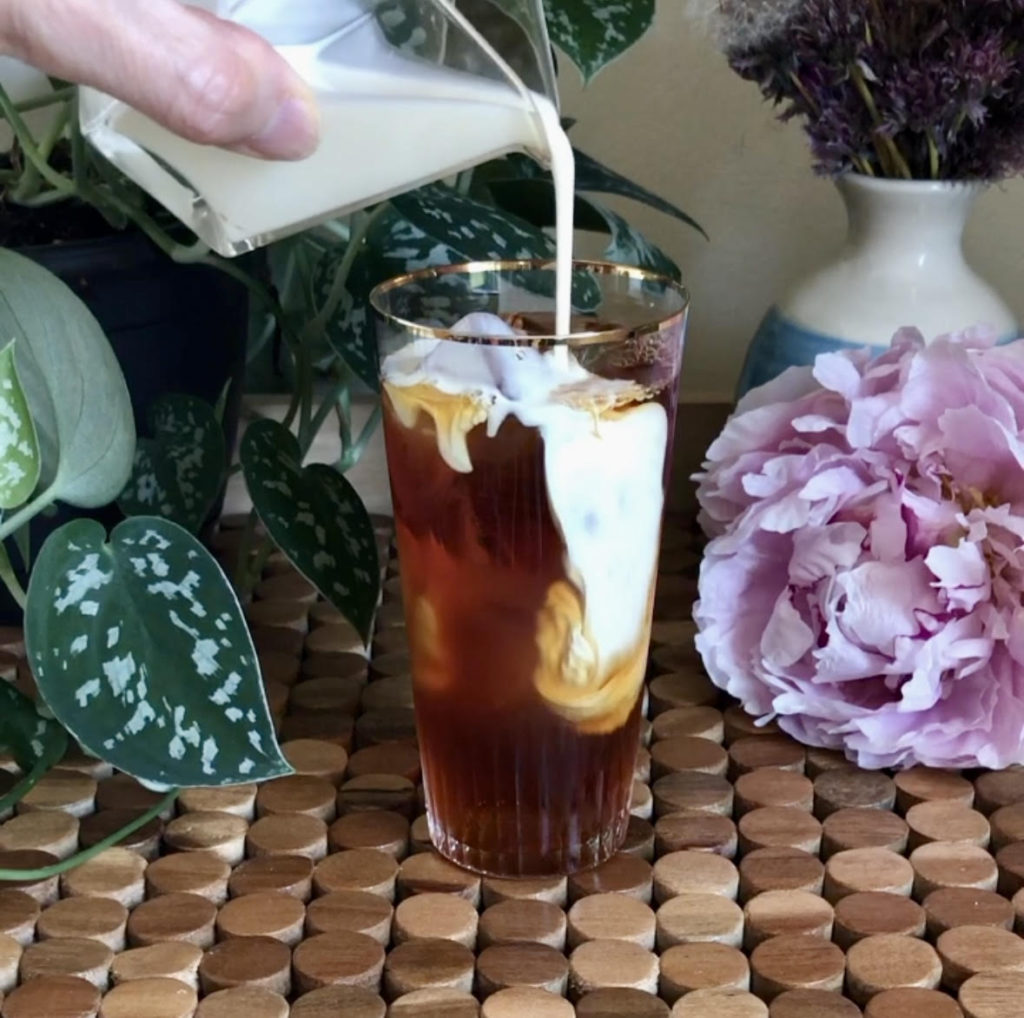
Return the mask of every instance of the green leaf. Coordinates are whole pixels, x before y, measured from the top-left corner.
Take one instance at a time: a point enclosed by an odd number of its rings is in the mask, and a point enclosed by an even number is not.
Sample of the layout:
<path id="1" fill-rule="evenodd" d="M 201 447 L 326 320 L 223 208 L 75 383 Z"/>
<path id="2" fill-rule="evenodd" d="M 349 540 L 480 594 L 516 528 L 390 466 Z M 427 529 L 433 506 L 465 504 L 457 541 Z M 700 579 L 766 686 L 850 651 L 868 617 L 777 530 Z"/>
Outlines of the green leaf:
<path id="1" fill-rule="evenodd" d="M 131 403 L 120 367 L 100 326 L 86 306 L 57 277 L 30 260 L 5 249 L 0 251 L 0 289 L 21 329 L 21 337 L 15 348 L 15 361 L 31 417 L 36 425 L 41 457 L 41 481 L 54 498 L 79 507 L 95 507 L 111 502 L 120 493 L 131 471 L 135 437 Z"/>
<path id="2" fill-rule="evenodd" d="M 540 228 L 555 226 L 555 206 L 554 187 L 551 179 L 520 178 L 496 179 L 487 181 L 486 186 L 497 206 Z M 580 230 L 607 232 L 609 228 L 604 217 L 594 211 L 591 205 L 577 196 L 575 201 L 574 226 Z"/>
<path id="3" fill-rule="evenodd" d="M 421 0 L 377 0 L 374 9 L 374 14 L 387 40 L 399 50 L 433 62 L 441 58 L 447 36 L 448 21 L 439 7 L 424 4 Z"/>
<path id="4" fill-rule="evenodd" d="M 613 194 L 632 199 L 683 222 L 697 230 L 707 239 L 707 234 L 698 222 L 680 208 L 630 180 L 581 151 L 574 149 L 576 166 L 576 191 L 581 192 L 591 192 Z"/>
<path id="5" fill-rule="evenodd" d="M 372 523 L 359 495 L 345 477 L 324 463 L 302 467 L 300 448 L 292 432 L 275 421 L 263 420 L 250 423 L 241 442 L 240 457 L 248 490 L 258 514 L 276 544 L 302 574 L 356 627 L 367 640 L 378 597 L 380 572 Z"/>
<path id="6" fill-rule="evenodd" d="M 433 184 L 393 198 L 393 206 L 417 229 L 458 256 L 462 261 L 502 259 L 509 260 L 549 257 L 554 253 L 554 242 L 538 228 L 523 220 L 460 194 L 450 188 Z"/>
<path id="7" fill-rule="evenodd" d="M 66 751 L 68 740 L 66 731 L 60 724 L 39 714 L 35 704 L 10 683 L 0 681 L 0 749 L 10 753 L 21 770 L 26 774 L 32 770 L 45 771 L 62 759 Z"/>
<path id="8" fill-rule="evenodd" d="M 86 750 L 152 786 L 221 785 L 261 780 L 290 772 L 277 746 L 252 641 L 232 587 L 206 549 L 180 526 L 156 517 L 136 517 L 119 524 L 108 538 L 100 523 L 82 518 L 65 525 L 48 537 L 35 563 L 29 588 L 25 630 L 26 648 L 43 699 Z"/>
<path id="9" fill-rule="evenodd" d="M 674 261 L 659 248 L 637 231 L 621 216 L 593 200 L 586 199 L 594 210 L 606 219 L 611 236 L 611 241 L 605 252 L 607 260 L 621 264 L 636 266 L 679 280 L 681 276 L 679 268 Z"/>
<path id="10" fill-rule="evenodd" d="M 153 437 L 139 439 L 132 474 L 117 503 L 126 515 L 156 515 L 174 521 L 194 534 L 200 529 L 224 483 L 227 464 L 227 457 L 223 432 L 213 407 L 195 396 L 174 394 L 159 398 L 151 407 L 150 420 Z"/>
<path id="11" fill-rule="evenodd" d="M 652 24 L 655 11 L 655 0 L 544 0 L 548 27 L 552 41 L 560 47 L 579 69 L 585 82 L 589 82 L 598 72 L 636 43 Z"/>
<path id="12" fill-rule="evenodd" d="M 26 502 L 35 489 L 40 473 L 40 453 L 35 429 L 17 371 L 15 360 L 16 339 L 5 327 L 0 335 L 0 341 L 8 340 L 0 353 L 0 510 L 14 509 Z M 6 326 L 6 309 L 4 301 L 0 301 L 0 326 Z"/>

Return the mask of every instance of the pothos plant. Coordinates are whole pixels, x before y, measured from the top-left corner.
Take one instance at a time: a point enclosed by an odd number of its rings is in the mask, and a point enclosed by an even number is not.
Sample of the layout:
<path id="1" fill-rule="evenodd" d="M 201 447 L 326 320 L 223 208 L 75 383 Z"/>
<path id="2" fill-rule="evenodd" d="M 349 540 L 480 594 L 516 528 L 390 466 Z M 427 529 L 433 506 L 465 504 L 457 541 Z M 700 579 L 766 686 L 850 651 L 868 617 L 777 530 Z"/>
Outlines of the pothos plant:
<path id="1" fill-rule="evenodd" d="M 288 773 L 267 707 L 257 658 L 241 608 L 271 548 L 277 546 L 368 641 L 381 575 L 370 517 L 344 473 L 358 461 L 377 423 L 379 404 L 358 433 L 353 426 L 353 391 L 377 392 L 377 366 L 368 295 L 377 281 L 427 265 L 507 256 L 542 257 L 552 255 L 553 191 L 550 178 L 528 158 L 512 155 L 273 245 L 261 261 L 224 261 L 171 223 L 83 142 L 78 130 L 75 87 L 56 81 L 48 94 L 16 104 L 0 87 L 0 109 L 16 140 L 0 176 L 6 201 L 32 207 L 73 200 L 96 207 L 114 227 L 139 228 L 174 261 L 210 263 L 244 283 L 252 296 L 252 350 L 279 341 L 294 385 L 284 421 L 256 420 L 244 431 L 237 463 L 229 465 L 217 409 L 194 398 L 170 394 L 153 406 L 149 435 L 136 439 L 128 389 L 103 331 L 83 303 L 57 278 L 17 253 L 0 251 L 0 576 L 24 609 L 25 649 L 40 699 L 31 700 L 10 683 L 0 681 L 0 744 L 20 768 L 16 785 L 0 798 L 2 816 L 66 753 L 70 733 L 85 751 L 167 794 L 155 808 L 89 851 L 38 873 L 52 874 L 106 848 L 165 808 L 180 786 L 221 785 L 267 779 Z M 546 0 L 551 37 L 588 79 L 632 45 L 651 25 L 655 0 Z M 675 263 L 594 195 L 611 194 L 638 200 L 699 229 L 687 214 L 578 151 L 576 226 L 609 235 L 608 258 L 680 276 Z M 240 469 L 254 506 L 233 583 L 196 536 L 230 473 Z M 116 500 L 126 518 L 109 533 L 92 519 L 79 518 L 52 533 L 37 554 L 27 543 L 28 522 L 58 502 L 88 510 Z M 305 464 L 313 439 L 334 418 L 342 440 L 339 462 Z M 47 107 L 52 114 L 43 132 L 30 130 L 24 114 Z M 20 589 L 12 555 L 31 573 L 27 590 Z M 0 879 L 25 878 L 23 871 L 0 871 Z"/>

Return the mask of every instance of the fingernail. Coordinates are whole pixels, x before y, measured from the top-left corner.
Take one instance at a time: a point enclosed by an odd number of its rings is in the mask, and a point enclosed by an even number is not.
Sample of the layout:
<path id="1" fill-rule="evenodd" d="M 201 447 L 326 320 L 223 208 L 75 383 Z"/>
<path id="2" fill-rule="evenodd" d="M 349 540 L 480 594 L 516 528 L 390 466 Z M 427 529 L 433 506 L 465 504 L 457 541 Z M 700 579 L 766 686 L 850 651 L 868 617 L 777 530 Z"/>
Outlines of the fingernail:
<path id="1" fill-rule="evenodd" d="M 292 96 L 285 99 L 263 131 L 248 140 L 243 148 L 255 154 L 273 159 L 294 160 L 305 158 L 314 152 L 319 142 L 319 117 L 315 106 L 312 102 Z"/>

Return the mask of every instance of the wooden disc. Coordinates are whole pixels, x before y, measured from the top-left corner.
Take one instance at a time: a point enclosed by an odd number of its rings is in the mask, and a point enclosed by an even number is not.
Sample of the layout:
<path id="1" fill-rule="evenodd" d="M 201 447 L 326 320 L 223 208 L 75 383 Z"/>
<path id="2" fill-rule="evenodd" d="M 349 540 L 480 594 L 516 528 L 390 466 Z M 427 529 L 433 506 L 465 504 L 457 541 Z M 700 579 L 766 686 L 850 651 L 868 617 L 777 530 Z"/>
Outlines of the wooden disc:
<path id="1" fill-rule="evenodd" d="M 657 715 L 653 721 L 653 738 L 655 742 L 666 739 L 684 736 L 707 739 L 720 744 L 724 738 L 724 725 L 722 713 L 713 707 L 702 706 L 672 708 Z"/>
<path id="2" fill-rule="evenodd" d="M 293 569 L 288 571 L 272 575 L 257 583 L 253 592 L 255 598 L 259 600 L 281 601 L 311 605 L 315 603 L 318 596 L 315 587 L 304 577 Z"/>
<path id="3" fill-rule="evenodd" d="M 82 850 L 90 848 L 123 830 L 129 824 L 141 818 L 142 810 L 101 810 L 84 818 L 80 822 L 79 843 Z M 121 836 L 117 846 L 135 852 L 147 860 L 153 860 L 159 855 L 164 825 L 164 821 L 158 818 L 153 818 L 129 835 Z"/>
<path id="4" fill-rule="evenodd" d="M 264 682 L 275 682 L 287 687 L 293 685 L 299 679 L 300 661 L 297 655 L 274 650 L 260 649 L 258 655 L 261 672 Z"/>
<path id="5" fill-rule="evenodd" d="M 380 895 L 389 900 L 394 900 L 396 880 L 399 872 L 399 866 L 393 857 L 382 852 L 364 849 L 355 849 L 330 855 L 317 864 L 313 876 L 314 890 L 320 895 L 342 890 L 361 890 Z"/>
<path id="6" fill-rule="evenodd" d="M 627 987 L 605 987 L 585 993 L 576 1003 L 576 1018 L 668 1018 L 669 1008 L 667 1004 L 655 995 L 646 991 Z"/>
<path id="7" fill-rule="evenodd" d="M 355 733 L 356 744 L 361 748 L 376 747 L 393 743 L 416 743 L 417 734 L 413 707 L 389 707 L 363 711 L 356 720 Z"/>
<path id="8" fill-rule="evenodd" d="M 595 990 L 616 987 L 640 990 L 653 994 L 657 992 L 659 969 L 657 956 L 635 944 L 623 941 L 590 941 L 582 944 L 573 951 L 569 959 L 569 992 L 571 998 L 577 999 Z"/>
<path id="9" fill-rule="evenodd" d="M 378 941 L 364 934 L 349 932 L 335 932 L 316 935 L 303 940 L 295 949 L 292 959 L 292 965 L 296 989 L 300 994 L 329 985 L 341 985 L 356 986 L 375 991 L 379 990 L 385 957 L 385 950 Z"/>
<path id="10" fill-rule="evenodd" d="M 350 779 L 372 775 L 396 775 L 413 782 L 419 781 L 420 772 L 420 758 L 418 748 L 410 743 L 388 743 L 379 745 L 365 747 L 352 754 L 349 760 L 347 774 Z"/>
<path id="11" fill-rule="evenodd" d="M 141 1015 L 151 1018 L 193 1018 L 198 1002 L 195 989 L 174 979 L 164 978 L 146 978 L 120 984 L 112 989 L 103 999 L 99 1014 L 100 1018 L 137 1018 Z"/>
<path id="12" fill-rule="evenodd" d="M 395 708 L 411 709 L 413 705 L 412 681 L 410 675 L 396 675 L 378 679 L 361 688 L 360 706 L 364 712 Z"/>
<path id="13" fill-rule="evenodd" d="M 866 891 L 883 891 L 896 894 L 909 895 L 914 884 L 915 870 L 906 859 L 887 849 L 879 848 L 847 849 L 835 854 L 828 861 L 825 868 L 824 897 L 834 904 L 848 894 Z"/>
<path id="14" fill-rule="evenodd" d="M 781 734 L 778 724 L 774 720 L 763 724 L 757 719 L 749 715 L 736 703 L 723 710 L 723 717 L 725 729 L 725 744 L 729 746 L 743 738 L 752 736 L 765 737 Z"/>
<path id="15" fill-rule="evenodd" d="M 120 952 L 113 960 L 110 970 L 111 983 L 117 984 L 139 979 L 168 978 L 177 980 L 194 988 L 198 988 L 198 968 L 204 952 L 195 945 L 178 941 L 168 941 Z"/>
<path id="16" fill-rule="evenodd" d="M 165 796 L 144 786 L 134 778 L 126 774 L 118 773 L 99 782 L 96 794 L 96 807 L 98 811 L 113 810 L 128 810 L 144 812 L 158 805 Z M 174 813 L 174 805 L 169 803 L 161 814 L 162 819 L 169 820 Z"/>
<path id="17" fill-rule="evenodd" d="M 908 844 L 909 830 L 906 821 L 894 813 L 867 807 L 851 807 L 838 810 L 827 816 L 823 822 L 822 857 L 826 859 L 840 851 L 861 848 L 885 848 L 902 855 Z"/>
<path id="18" fill-rule="evenodd" d="M 472 994 L 464 991 L 448 988 L 423 988 L 403 995 L 392 1003 L 388 1011 L 388 1018 L 479 1018 L 480 1004 Z"/>
<path id="19" fill-rule="evenodd" d="M 312 879 L 314 864 L 308 857 L 291 855 L 271 855 L 248 860 L 232 870 L 228 883 L 228 891 L 231 897 L 263 891 L 273 891 L 291 895 L 302 901 L 308 901 L 312 892 Z"/>
<path id="20" fill-rule="evenodd" d="M 235 786 L 186 788 L 180 792 L 177 803 L 179 811 L 183 813 L 198 812 L 207 812 L 230 813 L 251 822 L 255 814 L 256 784 L 249 783 Z"/>
<path id="21" fill-rule="evenodd" d="M 106 945 L 116 952 L 125 947 L 125 929 L 129 914 L 128 909 L 116 900 L 100 897 L 74 897 L 61 900 L 43 910 L 36 924 L 37 937 L 41 940 L 64 938 L 78 938 L 95 940 Z"/>
<path id="22" fill-rule="evenodd" d="M 352 716 L 357 712 L 364 684 L 363 675 L 324 675 L 316 678 L 308 678 L 291 687 L 288 706 L 291 713 L 304 713 L 335 712 Z"/>
<path id="23" fill-rule="evenodd" d="M 832 908 L 824 899 L 807 891 L 793 890 L 766 891 L 750 899 L 744 907 L 745 923 L 745 945 L 748 950 L 771 937 L 784 934 L 806 934 L 831 940 L 834 914 Z"/>
<path id="24" fill-rule="evenodd" d="M 416 787 L 412 781 L 398 774 L 369 774 L 344 782 L 339 791 L 337 805 L 339 815 L 364 810 L 391 810 L 411 819 L 417 806 Z"/>
<path id="25" fill-rule="evenodd" d="M 833 991 L 814 989 L 810 990 L 792 990 L 781 994 L 772 1001 L 770 1011 L 770 1018 L 861 1018 L 861 1009 L 850 1000 Z"/>
<path id="26" fill-rule="evenodd" d="M 331 986 L 315 990 L 300 997 L 295 1001 L 289 1014 L 289 1018 L 337 1018 L 342 1015 L 346 1018 L 385 1018 L 387 1007 L 383 1000 L 377 993 L 360 987 L 344 986 Z"/>
<path id="27" fill-rule="evenodd" d="M 900 987 L 914 987 L 933 990 L 940 984 L 942 964 L 934 948 L 923 940 L 894 934 L 881 934 L 861 939 L 850 947 L 847 956 L 847 993 L 856 1002 L 862 1005 L 875 995 L 883 991 Z"/>
<path id="28" fill-rule="evenodd" d="M 654 829 L 650 822 L 639 817 L 631 815 L 628 819 L 626 837 L 619 850 L 621 854 L 636 856 L 651 863 L 655 856 L 655 836 Z"/>
<path id="29" fill-rule="evenodd" d="M 920 766 L 915 766 L 896 774 L 894 781 L 897 792 L 897 808 L 904 814 L 913 806 L 924 802 L 941 800 L 958 802 L 968 807 L 973 806 L 974 794 L 974 785 L 960 774 L 949 771 Z"/>
<path id="30" fill-rule="evenodd" d="M 18 804 L 17 810 L 21 813 L 58 810 L 79 818 L 94 811 L 98 784 L 95 779 L 79 771 L 57 767 L 45 774 L 25 795 Z"/>
<path id="31" fill-rule="evenodd" d="M 979 846 L 967 843 L 932 842 L 915 849 L 909 857 L 914 871 L 914 895 L 920 900 L 940 887 L 965 887 L 988 890 L 995 890 L 998 880 L 998 868 L 992 856 Z"/>
<path id="32" fill-rule="evenodd" d="M 275 892 L 258 892 L 235 898 L 222 906 L 216 920 L 217 939 L 224 940 L 236 937 L 266 936 L 293 946 L 302 939 L 305 920 L 305 908 L 302 902 L 292 896 Z"/>
<path id="33" fill-rule="evenodd" d="M 475 906 L 480 902 L 480 877 L 456 866 L 435 852 L 417 854 L 409 857 L 402 862 L 398 870 L 397 879 L 399 897 L 428 892 L 457 894 Z"/>
<path id="34" fill-rule="evenodd" d="M 95 986 L 82 979 L 66 976 L 52 976 L 32 980 L 16 988 L 3 1002 L 2 1012 L 3 1018 L 96 1018 L 100 1005 L 100 992 Z"/>
<path id="35" fill-rule="evenodd" d="M 352 716 L 335 713 L 320 713 L 302 712 L 286 716 L 280 728 L 279 736 L 282 742 L 313 740 L 331 742 L 348 753 L 353 748 L 354 720 Z"/>
<path id="36" fill-rule="evenodd" d="M 728 816 L 733 812 L 733 786 L 723 777 L 696 771 L 685 771 L 666 775 L 658 779 L 651 788 L 653 799 L 654 812 L 658 816 L 683 810 L 696 810 Z"/>
<path id="37" fill-rule="evenodd" d="M 659 904 L 681 893 L 688 892 L 704 892 L 718 894 L 733 899 L 737 897 L 739 885 L 739 873 L 735 865 L 727 859 L 710 852 L 693 850 L 667 853 L 661 856 L 653 866 L 653 899 Z"/>
<path id="38" fill-rule="evenodd" d="M 473 950 L 476 945 L 478 921 L 477 911 L 471 903 L 455 894 L 428 892 L 408 897 L 396 907 L 394 914 L 393 937 L 396 944 L 410 940 L 438 938 L 455 941 Z"/>
<path id="39" fill-rule="evenodd" d="M 301 601 L 272 600 L 251 602 L 246 608 L 245 613 L 254 643 L 261 651 L 271 650 L 297 657 L 301 654 L 305 636 L 309 629 L 308 606 Z"/>
<path id="40" fill-rule="evenodd" d="M 730 774 L 735 778 L 762 768 L 782 769 L 803 775 L 805 764 L 805 748 L 788 736 L 784 735 L 758 735 L 744 737 L 731 742 L 729 748 Z"/>
<path id="41" fill-rule="evenodd" d="M 28 946 L 21 957 L 20 976 L 23 983 L 51 976 L 68 976 L 84 979 L 101 990 L 105 990 L 108 984 L 113 952 L 101 942 L 74 938 L 64 938 L 41 942 Z"/>
<path id="42" fill-rule="evenodd" d="M 463 945 L 447 940 L 433 939 L 408 941 L 393 948 L 387 955 L 384 971 L 385 996 L 392 1000 L 412 991 L 428 988 L 447 988 L 469 993 L 472 989 L 475 961 L 473 953 Z"/>
<path id="43" fill-rule="evenodd" d="M 306 934 L 311 936 L 323 933 L 344 932 L 354 932 L 370 936 L 386 947 L 390 943 L 394 908 L 386 898 L 368 892 L 348 890 L 330 893 L 316 899 L 310 903 L 306 911 Z"/>
<path id="44" fill-rule="evenodd" d="M 23 946 L 11 937 L 4 935 L 0 935 L 0 994 L 9 992 L 18 983 L 18 972 L 23 950 Z"/>
<path id="45" fill-rule="evenodd" d="M 479 918 L 478 936 L 481 947 L 504 944 L 523 943 L 539 943 L 561 950 L 565 947 L 567 936 L 567 916 L 558 906 L 546 901 L 529 899 L 509 899 L 488 907 Z M 601 898 L 599 896 L 582 899 L 578 905 Z M 626 908 L 639 903 L 629 899 L 631 904 Z"/>
<path id="46" fill-rule="evenodd" d="M 744 916 L 740 907 L 728 898 L 708 893 L 683 893 L 659 906 L 656 915 L 656 941 L 659 951 L 678 943 L 714 941 L 735 947 L 741 946 L 743 936 Z"/>
<path id="47" fill-rule="evenodd" d="M 296 773 L 324 778 L 336 787 L 342 782 L 348 763 L 348 754 L 343 748 L 333 743 L 314 739 L 297 739 L 281 744 L 281 752 Z"/>
<path id="48" fill-rule="evenodd" d="M 477 992 L 482 998 L 511 986 L 526 986 L 562 995 L 566 992 L 569 969 L 565 956 L 559 951 L 544 944 L 515 944 L 493 945 L 483 950 L 477 958 L 476 973 Z"/>
<path id="49" fill-rule="evenodd" d="M 629 807 L 630 815 L 649 820 L 654 816 L 654 800 L 650 785 L 640 780 L 634 779 L 631 794 Z"/>
<path id="50" fill-rule="evenodd" d="M 1024 841 L 1024 802 L 1019 802 L 1014 804 L 1002 807 L 991 814 L 990 818 L 992 845 L 997 850 L 1010 843 Z"/>
<path id="51" fill-rule="evenodd" d="M 650 750 L 651 762 L 651 774 L 656 778 L 679 771 L 698 771 L 718 775 L 724 775 L 728 768 L 729 759 L 724 749 L 717 743 L 707 739 L 689 736 L 677 736 L 655 742 Z"/>
<path id="52" fill-rule="evenodd" d="M 123 848 L 115 847 L 106 850 L 99 855 L 62 875 L 61 880 L 61 891 L 64 897 L 98 897 L 111 899 L 123 906 L 133 908 L 145 898 L 145 875 L 147 868 L 146 862 L 140 855 Z"/>
<path id="53" fill-rule="evenodd" d="M 999 893 L 1006 897 L 1011 897 L 1024 886 L 1024 842 L 1017 842 L 1005 846 L 995 853 L 995 857 L 999 871 L 998 884 Z"/>
<path id="54" fill-rule="evenodd" d="M 0 851 L 23 851 L 28 850 L 45 852 L 60 859 L 69 858 L 78 848 L 79 820 L 69 814 L 58 811 L 46 811 L 21 814 L 0 825 Z"/>
<path id="55" fill-rule="evenodd" d="M 287 1000 L 281 995 L 262 988 L 239 987 L 215 992 L 200 1002 L 194 1018 L 289 1018 L 289 1006 Z"/>
<path id="56" fill-rule="evenodd" d="M 742 774 L 735 782 L 735 809 L 737 817 L 763 807 L 778 807 L 795 808 L 810 812 L 813 804 L 813 783 L 802 774 L 778 768 L 765 767 Z M 757 743 L 769 741 L 757 739 Z"/>
<path id="57" fill-rule="evenodd" d="M 780 848 L 767 848 L 757 850 L 746 855 L 739 864 L 740 880 L 739 900 L 745 902 L 755 895 L 770 890 L 803 890 L 820 894 L 823 887 L 825 867 L 817 857 L 800 849 Z"/>
<path id="58" fill-rule="evenodd" d="M 644 859 L 619 853 L 596 867 L 573 874 L 568 879 L 569 900 L 573 902 L 591 894 L 619 893 L 635 898 L 643 902 L 650 902 L 652 895 L 653 873 L 652 865 Z"/>
<path id="59" fill-rule="evenodd" d="M 293 774 L 271 780 L 261 785 L 256 798 L 256 811 L 258 816 L 301 814 L 317 818 L 328 823 L 334 820 L 336 792 L 335 787 L 327 779 L 310 775 Z"/>
<path id="60" fill-rule="evenodd" d="M 728 817 L 692 810 L 684 810 L 666 814 L 658 819 L 654 827 L 656 856 L 687 849 L 712 852 L 729 859 L 735 858 L 738 847 L 738 833 L 734 822 Z"/>
<path id="61" fill-rule="evenodd" d="M 978 925 L 1012 929 L 1014 922 L 1014 907 L 1002 897 L 994 892 L 972 888 L 951 887 L 938 889 L 927 896 L 922 903 L 926 913 L 928 937 L 934 939 L 947 930 L 966 925 Z"/>
<path id="62" fill-rule="evenodd" d="M 635 943 L 648 950 L 653 950 L 655 942 L 655 913 L 648 905 L 627 895 L 614 893 L 590 895 L 579 900 L 573 905 L 568 914 L 568 944 L 571 949 L 590 940 L 621 940 Z"/>
<path id="63" fill-rule="evenodd" d="M 650 716 L 655 717 L 667 710 L 680 707 L 713 705 L 719 699 L 719 692 L 705 675 L 695 672 L 689 673 L 667 673 L 652 679 L 649 685 L 650 707 Z"/>
<path id="64" fill-rule="evenodd" d="M 163 839 L 168 848 L 176 852 L 208 851 L 216 855 L 230 865 L 237 865 L 245 856 L 246 834 L 250 827 L 245 819 L 232 813 L 220 812 L 191 812 L 179 816 L 170 821 L 164 830 Z"/>
<path id="65" fill-rule="evenodd" d="M 530 987 L 516 986 L 495 992 L 485 1000 L 480 1011 L 481 1018 L 551 1018 L 575 1018 L 576 1013 L 571 1004 L 561 996 L 547 991 Z"/>
<path id="66" fill-rule="evenodd" d="M 841 751 L 809 746 L 806 750 L 806 762 L 805 771 L 808 777 L 814 780 L 821 774 L 829 770 L 844 769 L 850 767 L 850 762 Z"/>
<path id="67" fill-rule="evenodd" d="M 845 896 L 836 903 L 833 938 L 840 947 L 846 949 L 860 940 L 878 935 L 901 935 L 920 938 L 924 934 L 926 919 L 925 912 L 919 904 L 900 894 L 885 892 L 858 892 Z"/>
<path id="68" fill-rule="evenodd" d="M 41 910 L 40 902 L 24 891 L 0 887 L 0 934 L 10 937 L 23 946 L 27 946 L 34 940 L 36 923 Z"/>
<path id="69" fill-rule="evenodd" d="M 971 925 L 949 930 L 939 936 L 936 945 L 943 967 L 942 982 L 947 989 L 957 990 L 963 982 L 979 972 L 1011 972 L 1024 973 L 1024 941 L 1014 933 L 998 928 Z"/>
<path id="70" fill-rule="evenodd" d="M 934 799 L 912 805 L 906 812 L 906 821 L 909 827 L 909 845 L 911 849 L 926 843 L 937 841 L 964 842 L 984 847 L 988 845 L 990 838 L 990 829 L 988 821 L 983 814 L 955 799 Z"/>
<path id="71" fill-rule="evenodd" d="M 217 911 L 215 906 L 207 899 L 198 895 L 185 893 L 172 893 L 148 900 L 137 906 L 128 919 L 127 928 L 128 941 L 133 946 L 146 946 L 163 941 L 185 941 L 203 948 L 209 947 L 214 941 L 214 927 Z"/>
<path id="72" fill-rule="evenodd" d="M 761 807 L 741 816 L 737 822 L 740 850 L 744 854 L 760 848 L 794 848 L 817 854 L 821 846 L 822 829 L 821 824 L 814 816 L 802 809 L 791 807 Z"/>
<path id="73" fill-rule="evenodd" d="M 767 1005 L 752 993 L 740 990 L 705 989 L 694 991 L 677 1001 L 672 1010 L 671 1018 L 768 1018 L 769 1013 Z"/>
<path id="74" fill-rule="evenodd" d="M 845 965 L 843 952 L 835 945 L 815 936 L 788 934 L 765 941 L 756 947 L 750 957 L 753 990 L 756 994 L 767 1001 L 787 990 L 798 989 L 818 989 L 837 991 L 842 989 Z"/>
<path id="75" fill-rule="evenodd" d="M 1016 972 L 985 972 L 973 976 L 964 982 L 960 989 L 959 996 L 965 1018 L 1018 1018 L 1020 1011 L 1020 1002 L 1024 997 L 1024 974 Z"/>
<path id="76" fill-rule="evenodd" d="M 376 849 L 401 860 L 409 851 L 410 826 L 408 819 L 399 813 L 386 810 L 373 810 L 348 814 L 337 819 L 329 828 L 328 839 L 331 849 L 335 851 L 354 849 Z"/>
<path id="77" fill-rule="evenodd" d="M 673 1003 L 688 993 L 702 989 L 733 990 L 748 990 L 750 982 L 750 971 L 747 959 L 741 950 L 717 943 L 692 943 L 673 946 L 661 954 L 659 990 L 660 996 L 668 1002 Z"/>
<path id="78" fill-rule="evenodd" d="M 866 1005 L 865 1018 L 963 1018 L 963 1012 L 954 999 L 938 990 L 904 987 L 884 991 L 871 998 Z"/>
<path id="79" fill-rule="evenodd" d="M 484 877 L 481 884 L 482 901 L 485 908 L 507 900 L 534 900 L 547 902 L 563 908 L 568 900 L 567 879 L 564 875 L 538 878 L 510 878 Z"/>
<path id="80" fill-rule="evenodd" d="M 271 938 L 257 937 L 227 940 L 215 945 L 205 953 L 199 968 L 200 985 L 204 996 L 224 989 L 242 986 L 261 988 L 286 996 L 291 992 L 291 952 L 287 945 Z"/>
<path id="81" fill-rule="evenodd" d="M 890 810 L 895 803 L 896 789 L 893 780 L 880 772 L 847 768 L 827 771 L 819 775 L 814 782 L 814 811 L 820 820 L 839 810 L 852 807 L 871 808 L 878 810 Z"/>
<path id="82" fill-rule="evenodd" d="M 226 900 L 228 892 L 228 880 L 232 871 L 230 865 L 215 852 L 197 851 L 164 856 L 151 862 L 145 871 L 145 887 L 151 899 L 168 893 L 186 893 L 199 895 L 218 905 Z"/>
<path id="83" fill-rule="evenodd" d="M 302 814 L 269 815 L 257 820 L 249 829 L 245 841 L 246 853 L 251 857 L 271 855 L 296 855 L 305 856 L 315 861 L 322 860 L 327 853 L 327 825 L 321 818 Z"/>
<path id="84" fill-rule="evenodd" d="M 1010 770 L 985 773 L 976 778 L 974 785 L 975 789 L 975 807 L 987 816 L 1004 806 L 1024 802 L 1024 768 L 1015 768 Z"/>

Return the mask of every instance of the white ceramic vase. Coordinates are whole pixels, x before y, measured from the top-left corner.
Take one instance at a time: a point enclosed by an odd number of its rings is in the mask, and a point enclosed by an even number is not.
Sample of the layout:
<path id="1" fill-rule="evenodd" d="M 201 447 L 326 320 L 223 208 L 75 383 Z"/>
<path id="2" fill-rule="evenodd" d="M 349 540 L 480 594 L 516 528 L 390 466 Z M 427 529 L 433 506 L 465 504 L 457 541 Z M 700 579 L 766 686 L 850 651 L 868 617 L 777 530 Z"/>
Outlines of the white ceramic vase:
<path id="1" fill-rule="evenodd" d="M 816 353 L 852 346 L 887 348 L 896 329 L 913 325 L 929 340 L 946 333 L 982 323 L 993 327 L 1003 341 L 1018 337 L 1016 317 L 1000 295 L 967 264 L 962 247 L 963 230 L 982 185 L 970 183 L 890 180 L 850 174 L 835 181 L 847 209 L 848 229 L 845 243 L 834 259 L 790 289 L 767 313 L 750 346 L 739 384 L 739 394 L 772 378 L 790 365 L 812 363 Z"/>

